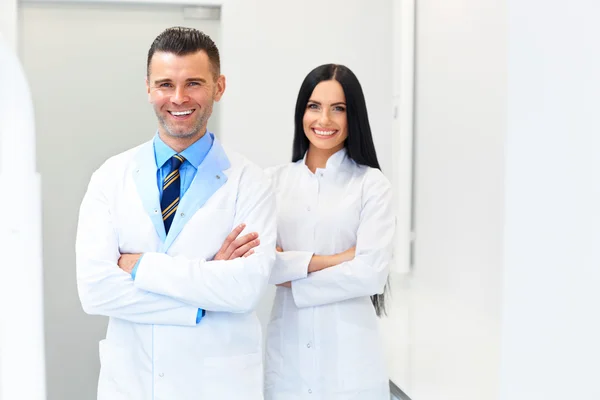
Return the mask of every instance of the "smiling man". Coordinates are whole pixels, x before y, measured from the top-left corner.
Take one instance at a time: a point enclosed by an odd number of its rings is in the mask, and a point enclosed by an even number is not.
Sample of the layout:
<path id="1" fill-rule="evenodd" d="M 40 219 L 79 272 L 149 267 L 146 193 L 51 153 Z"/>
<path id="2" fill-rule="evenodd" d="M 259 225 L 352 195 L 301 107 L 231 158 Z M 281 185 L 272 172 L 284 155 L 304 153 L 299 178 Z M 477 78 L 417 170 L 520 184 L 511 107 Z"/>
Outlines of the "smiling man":
<path id="1" fill-rule="evenodd" d="M 221 74 L 218 48 L 208 36 L 194 29 L 175 27 L 166 30 L 155 39 L 148 53 L 146 88 L 158 120 L 158 131 L 151 141 L 108 159 L 93 175 L 81 206 L 77 238 L 77 281 L 80 299 L 85 312 L 110 317 L 106 338 L 100 342 L 101 368 L 98 391 L 98 400 L 195 399 L 262 399 L 262 378 L 261 331 L 254 309 L 266 286 L 275 257 L 275 205 L 269 182 L 260 169 L 239 155 L 225 150 L 207 127 L 214 103 L 220 100 L 226 88 L 226 78 Z"/>

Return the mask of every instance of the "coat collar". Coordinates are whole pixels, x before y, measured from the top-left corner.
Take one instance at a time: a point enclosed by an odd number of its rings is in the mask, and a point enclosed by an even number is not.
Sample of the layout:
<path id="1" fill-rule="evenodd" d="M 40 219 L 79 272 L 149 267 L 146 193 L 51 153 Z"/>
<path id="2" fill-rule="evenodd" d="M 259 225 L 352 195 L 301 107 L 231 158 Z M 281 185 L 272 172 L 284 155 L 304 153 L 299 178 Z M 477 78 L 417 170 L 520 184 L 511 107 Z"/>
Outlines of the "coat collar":
<path id="1" fill-rule="evenodd" d="M 151 220 L 159 237 L 163 243 L 162 251 L 166 252 L 191 218 L 221 186 L 227 182 L 227 177 L 224 171 L 230 168 L 230 162 L 220 142 L 215 138 L 212 147 L 200 165 L 190 186 L 181 200 L 168 235 L 165 231 L 162 216 L 157 179 L 157 168 L 154 150 L 153 140 L 141 145 L 133 160 L 134 167 L 132 172 L 137 191 L 145 211 Z"/>

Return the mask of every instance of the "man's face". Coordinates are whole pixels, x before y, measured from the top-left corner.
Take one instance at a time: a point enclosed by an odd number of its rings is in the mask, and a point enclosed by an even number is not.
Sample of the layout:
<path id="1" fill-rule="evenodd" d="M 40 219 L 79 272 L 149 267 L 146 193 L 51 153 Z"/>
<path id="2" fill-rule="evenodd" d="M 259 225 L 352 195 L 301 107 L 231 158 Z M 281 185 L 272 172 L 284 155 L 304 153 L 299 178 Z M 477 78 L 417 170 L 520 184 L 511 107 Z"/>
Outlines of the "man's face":
<path id="1" fill-rule="evenodd" d="M 149 75 L 146 82 L 149 99 L 159 120 L 159 133 L 176 138 L 191 138 L 195 136 L 201 137 L 205 133 L 208 120 L 211 115 L 214 101 L 219 101 L 225 89 L 225 77 L 221 75 L 214 80 L 210 61 L 205 51 L 200 51 L 188 55 L 182 56 L 166 52 L 156 52 L 152 57 L 150 64 Z"/>

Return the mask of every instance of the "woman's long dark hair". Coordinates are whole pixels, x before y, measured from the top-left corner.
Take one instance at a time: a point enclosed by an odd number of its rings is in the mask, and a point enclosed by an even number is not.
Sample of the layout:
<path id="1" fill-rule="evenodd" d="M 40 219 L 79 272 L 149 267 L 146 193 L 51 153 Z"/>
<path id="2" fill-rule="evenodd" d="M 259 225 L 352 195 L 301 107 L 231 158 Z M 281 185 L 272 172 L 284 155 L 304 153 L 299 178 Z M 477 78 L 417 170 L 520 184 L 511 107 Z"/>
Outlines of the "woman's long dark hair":
<path id="1" fill-rule="evenodd" d="M 323 81 L 335 80 L 341 84 L 346 100 L 348 136 L 345 142 L 348 157 L 358 164 L 381 169 L 378 161 L 370 127 L 365 100 L 361 85 L 353 72 L 345 66 L 334 64 L 325 64 L 314 69 L 307 75 L 302 84 L 298 95 L 295 110 L 295 123 L 292 161 L 295 162 L 303 158 L 309 147 L 309 141 L 304 131 L 303 120 L 308 102 L 316 86 Z M 386 313 L 384 301 L 385 289 L 383 294 L 378 294 L 370 296 L 378 317 Z"/>

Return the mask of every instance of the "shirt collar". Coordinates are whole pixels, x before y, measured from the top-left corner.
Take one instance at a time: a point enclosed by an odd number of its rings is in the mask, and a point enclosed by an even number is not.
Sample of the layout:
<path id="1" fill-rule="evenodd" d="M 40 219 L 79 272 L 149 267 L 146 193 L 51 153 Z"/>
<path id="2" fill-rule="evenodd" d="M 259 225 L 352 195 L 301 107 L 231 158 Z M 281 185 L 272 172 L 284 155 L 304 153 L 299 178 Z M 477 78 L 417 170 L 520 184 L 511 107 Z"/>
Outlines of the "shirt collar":
<path id="1" fill-rule="evenodd" d="M 214 135 L 207 131 L 205 135 L 180 153 L 196 170 L 204 160 L 211 148 L 214 141 Z M 161 168 L 176 152 L 163 142 L 157 133 L 154 139 L 154 149 L 157 168 Z"/>
<path id="2" fill-rule="evenodd" d="M 344 147 L 329 157 L 329 159 L 327 160 L 325 168 L 316 168 L 320 171 L 331 170 L 335 170 L 339 168 L 347 159 L 347 151 L 346 147 Z M 300 162 L 308 169 L 306 165 L 306 158 L 309 151 L 306 151 L 303 158 Z"/>
<path id="3" fill-rule="evenodd" d="M 329 169 L 329 170 L 338 168 L 342 165 L 345 160 L 347 155 L 347 151 L 346 147 L 344 147 L 329 157 L 328 161 L 327 161 L 325 169 Z"/>

